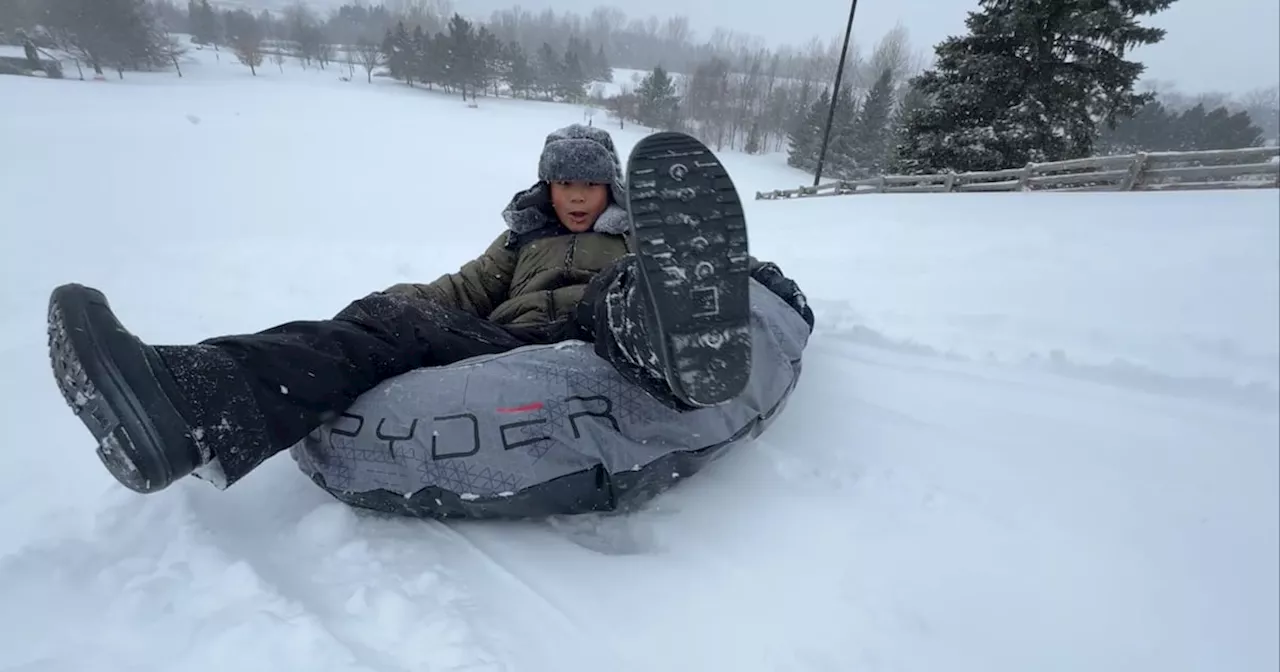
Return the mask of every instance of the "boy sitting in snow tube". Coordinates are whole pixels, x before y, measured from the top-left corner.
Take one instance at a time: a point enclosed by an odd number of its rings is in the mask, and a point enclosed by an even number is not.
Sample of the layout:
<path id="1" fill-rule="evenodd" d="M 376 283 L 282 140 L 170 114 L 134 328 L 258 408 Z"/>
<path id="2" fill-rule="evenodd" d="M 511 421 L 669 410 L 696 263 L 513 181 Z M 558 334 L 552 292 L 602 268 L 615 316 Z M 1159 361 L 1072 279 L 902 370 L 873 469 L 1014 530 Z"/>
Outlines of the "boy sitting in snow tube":
<path id="1" fill-rule="evenodd" d="M 189 345 L 148 345 L 120 325 L 102 292 L 75 283 L 52 291 L 48 323 L 52 367 L 61 393 L 97 441 L 100 460 L 121 484 L 139 493 L 154 493 L 215 463 L 219 489 L 230 486 L 268 458 L 290 448 L 346 411 L 360 396 L 386 380 L 425 367 L 438 367 L 531 345 L 583 340 L 626 379 L 671 409 L 686 411 L 728 403 L 745 388 L 751 368 L 752 336 L 749 326 L 749 282 L 753 279 L 790 304 L 812 331 L 814 318 L 800 289 L 775 266 L 749 257 L 742 205 L 729 177 L 711 150 L 687 135 L 665 132 L 646 137 L 634 149 L 625 181 L 612 138 L 603 130 L 574 124 L 549 134 L 539 161 L 537 183 L 514 196 L 502 213 L 508 228 L 479 257 L 429 284 L 399 284 L 353 302 L 331 320 L 290 322 L 253 334 L 222 336 Z"/>

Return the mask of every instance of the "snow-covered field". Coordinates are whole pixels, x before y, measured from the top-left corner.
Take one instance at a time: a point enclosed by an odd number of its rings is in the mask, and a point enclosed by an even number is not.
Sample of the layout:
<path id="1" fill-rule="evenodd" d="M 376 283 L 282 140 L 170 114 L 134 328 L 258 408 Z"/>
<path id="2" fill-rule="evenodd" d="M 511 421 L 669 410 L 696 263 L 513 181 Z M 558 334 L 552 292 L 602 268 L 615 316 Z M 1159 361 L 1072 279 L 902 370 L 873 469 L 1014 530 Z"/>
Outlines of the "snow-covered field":
<path id="1" fill-rule="evenodd" d="M 331 500 L 281 455 L 225 493 L 190 478 L 153 497 L 125 492 L 96 461 L 89 436 L 60 400 L 45 360 L 44 310 L 51 287 L 73 280 L 103 288 L 126 323 L 152 343 L 184 342 L 332 314 L 353 298 L 402 280 L 431 280 L 475 255 L 502 227 L 498 213 L 512 192 L 531 183 L 544 133 L 582 117 L 580 107 L 490 99 L 471 110 L 458 99 L 381 81 L 339 83 L 336 73 L 265 67 L 258 78 L 228 60 L 187 64 L 184 77 L 133 74 L 99 83 L 0 76 L 0 496 L 0 671 L 188 670 L 821 671 L 1275 671 L 1280 595 L 1280 201 L 1275 193 L 1051 194 L 868 196 L 747 204 L 755 255 L 776 261 L 808 291 L 820 320 L 798 391 L 772 430 L 633 515 L 522 522 L 445 524 L 359 513 Z M 724 156 L 744 193 L 805 183 L 778 158 Z M 631 127 L 615 135 L 624 152 L 641 136 Z"/>
<path id="2" fill-rule="evenodd" d="M 612 68 L 613 82 L 594 82 L 588 85 L 588 94 L 597 91 L 606 98 L 626 93 L 633 93 L 638 90 L 644 78 L 649 75 L 650 71 L 622 68 Z M 674 82 L 679 83 L 686 76 L 680 73 L 669 73 Z"/>

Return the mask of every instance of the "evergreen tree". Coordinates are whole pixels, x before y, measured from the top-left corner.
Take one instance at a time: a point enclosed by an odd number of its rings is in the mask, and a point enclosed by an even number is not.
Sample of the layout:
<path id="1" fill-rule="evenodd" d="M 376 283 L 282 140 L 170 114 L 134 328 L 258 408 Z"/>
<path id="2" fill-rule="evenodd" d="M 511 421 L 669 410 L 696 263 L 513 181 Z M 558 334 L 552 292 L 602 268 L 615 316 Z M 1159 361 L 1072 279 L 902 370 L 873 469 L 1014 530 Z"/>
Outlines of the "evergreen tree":
<path id="1" fill-rule="evenodd" d="M 805 78 L 797 91 L 776 103 L 783 108 L 781 112 L 782 118 L 786 120 L 785 125 L 788 146 L 793 146 L 795 137 L 803 138 L 807 130 L 808 119 L 810 114 L 810 107 L 813 102 L 813 87 L 810 81 Z"/>
<path id="2" fill-rule="evenodd" d="M 829 90 L 823 90 L 819 97 L 811 103 L 801 122 L 795 126 L 790 134 L 790 147 L 787 162 L 790 166 L 811 172 L 816 170 L 818 157 L 820 152 L 825 124 L 831 102 Z"/>
<path id="3" fill-rule="evenodd" d="M 1208 115 L 1203 104 L 1197 104 L 1178 115 L 1173 119 L 1166 143 L 1167 148 L 1176 151 L 1191 151 L 1199 144 Z"/>
<path id="4" fill-rule="evenodd" d="M 1097 141 L 1101 151 L 1111 154 L 1125 154 L 1143 151 L 1189 151 L 1219 149 L 1233 149 L 1261 145 L 1263 135 L 1261 129 L 1254 125 L 1246 112 L 1231 113 L 1226 107 L 1220 106 L 1207 112 L 1201 103 L 1178 114 L 1171 114 L 1161 103 L 1153 101 L 1144 106 L 1138 113 L 1118 124 L 1112 129 L 1103 129 Z"/>
<path id="5" fill-rule="evenodd" d="M 265 35 L 259 23 L 253 14 L 244 10 L 231 10 L 222 13 L 221 18 L 223 29 L 223 40 L 233 46 L 245 40 L 261 42 Z"/>
<path id="6" fill-rule="evenodd" d="M 496 97 L 496 82 L 503 73 L 502 58 L 503 53 L 501 42 L 486 26 L 482 26 L 476 31 L 475 40 L 474 62 L 472 66 L 474 75 L 473 84 L 478 90 L 487 91 L 493 86 Z"/>
<path id="7" fill-rule="evenodd" d="M 970 34 L 946 39 L 936 47 L 937 67 L 921 74 L 914 82 L 930 99 L 930 105 L 908 119 L 908 143 L 900 148 L 900 163 L 911 172 L 994 170 L 1039 162 L 1081 157 L 1091 153 L 1098 119 L 1108 123 L 1131 115 L 1152 96 L 1133 92 L 1133 86 L 1145 66 L 1124 58 L 1130 47 L 1158 43 L 1166 31 L 1139 25 L 1137 18 L 1165 9 L 1175 0 L 980 0 L 981 11 L 971 12 L 966 21 Z"/>
<path id="8" fill-rule="evenodd" d="M 479 48 L 475 32 L 471 23 L 455 12 L 448 25 L 449 33 L 447 46 L 448 54 L 444 70 L 444 81 L 450 86 L 461 91 L 463 99 L 466 100 L 468 90 L 474 91 L 475 83 L 480 76 L 479 59 Z"/>
<path id="9" fill-rule="evenodd" d="M 513 41 L 505 45 L 505 59 L 508 65 L 507 82 L 513 95 L 528 97 L 530 91 L 535 83 L 534 71 L 523 49 L 518 42 Z"/>
<path id="10" fill-rule="evenodd" d="M 579 39 L 575 37 L 571 37 L 568 42 L 568 46 L 566 50 L 566 58 L 570 52 L 576 55 L 586 81 L 592 81 L 613 82 L 612 71 L 609 65 L 602 46 L 596 48 L 590 39 Z"/>
<path id="11" fill-rule="evenodd" d="M 611 83 L 614 81 L 613 70 L 605 53 L 603 45 L 600 45 L 592 62 L 593 70 L 593 80 Z"/>
<path id="12" fill-rule="evenodd" d="M 402 21 L 399 21 L 394 29 L 389 29 L 386 33 L 382 42 L 382 54 L 392 78 L 405 80 L 412 86 L 414 75 L 414 67 L 415 55 L 413 39 Z"/>
<path id="13" fill-rule="evenodd" d="M 192 43 L 203 44 L 200 33 L 199 21 L 200 5 L 197 0 L 188 0 L 187 7 L 188 17 L 187 28 L 192 37 Z"/>
<path id="14" fill-rule="evenodd" d="M 640 123 L 655 129 L 669 129 L 675 127 L 679 101 L 673 80 L 663 67 L 657 66 L 642 81 L 636 91 L 637 103 L 637 116 Z"/>
<path id="15" fill-rule="evenodd" d="M 419 76 L 420 81 L 445 87 L 450 86 L 450 75 L 449 71 L 451 55 L 451 41 L 449 36 L 441 32 L 437 32 L 434 37 L 428 40 L 423 51 L 423 66 Z"/>
<path id="16" fill-rule="evenodd" d="M 187 14 L 179 10 L 172 0 L 150 0 L 157 21 L 169 31 L 179 33 L 190 33 L 189 16 L 189 6 Z M 0 22 L 5 23 L 4 18 L 0 16 Z M 13 0 L 9 0 L 9 4 L 16 4 Z"/>
<path id="17" fill-rule="evenodd" d="M 190 17 L 190 24 L 193 42 L 197 44 L 213 44 L 217 42 L 218 38 L 217 24 L 215 14 L 208 0 L 189 0 L 188 10 Z"/>
<path id="18" fill-rule="evenodd" d="M 585 62 L 582 57 L 584 46 L 582 39 L 575 35 L 570 35 L 567 41 L 562 58 L 562 60 L 567 60 L 568 54 L 573 54 L 577 55 L 580 63 Z"/>
<path id="19" fill-rule="evenodd" d="M 929 105 L 928 97 L 918 87 L 908 84 L 889 122 L 888 145 L 886 160 L 887 172 L 896 173 L 903 173 L 908 172 L 903 166 L 903 148 L 910 149 L 909 129 L 907 121 Z"/>
<path id="20" fill-rule="evenodd" d="M 859 166 L 857 155 L 859 104 L 855 97 L 851 83 L 844 83 L 836 104 L 836 108 L 824 163 L 824 174 L 848 179 L 856 176 Z M 822 157 L 822 143 L 828 110 L 823 110 L 821 123 L 814 146 L 813 155 L 815 171 L 818 159 Z"/>
<path id="21" fill-rule="evenodd" d="M 878 175 L 885 173 L 889 151 L 890 131 L 890 119 L 893 102 L 892 70 L 886 68 L 876 81 L 861 108 L 853 127 L 850 142 L 852 157 L 860 175 Z"/>
<path id="22" fill-rule="evenodd" d="M 560 70 L 562 66 L 562 62 L 550 44 L 544 41 L 537 54 L 534 65 L 534 88 L 540 96 L 549 97 L 554 95 L 558 88 L 558 83 L 561 79 Z"/>
<path id="23" fill-rule="evenodd" d="M 264 39 L 276 39 L 276 25 L 269 11 L 264 9 L 257 15 L 257 22 Z"/>
<path id="24" fill-rule="evenodd" d="M 564 101 L 577 102 L 587 97 L 585 87 L 587 79 L 577 53 L 570 51 L 565 54 L 563 67 L 560 71 L 560 77 L 557 83 L 558 94 Z"/>
<path id="25" fill-rule="evenodd" d="M 1176 115 L 1171 115 L 1159 101 L 1152 101 L 1143 106 L 1136 114 L 1113 127 L 1101 129 L 1097 143 L 1099 152 L 1107 154 L 1127 154 L 1148 150 L 1167 149 L 1174 139 L 1173 126 Z"/>
<path id="26" fill-rule="evenodd" d="M 434 80 L 428 78 L 427 67 L 431 40 L 429 35 L 420 24 L 415 27 L 410 39 L 410 48 L 411 54 L 408 65 L 417 81 L 430 87 Z"/>
<path id="27" fill-rule="evenodd" d="M 1202 102 L 1170 120 L 1165 141 L 1148 150 L 1162 150 L 1187 151 L 1242 148 L 1261 145 L 1262 131 L 1252 124 L 1246 112 L 1231 113 L 1223 105 L 1207 112 Z"/>
<path id="28" fill-rule="evenodd" d="M 499 84 L 506 83 L 512 96 L 515 97 L 515 91 L 510 86 L 514 64 L 512 59 L 513 53 L 506 43 L 502 42 L 497 36 L 492 36 L 493 43 L 490 48 L 494 51 L 492 57 L 493 70 L 491 74 L 495 95 L 498 95 Z"/>
<path id="29" fill-rule="evenodd" d="M 1262 146 L 1265 140 L 1263 130 L 1253 123 L 1252 119 L 1246 111 L 1239 111 L 1224 119 L 1219 127 L 1215 129 L 1212 135 L 1212 144 L 1204 149 L 1230 149 Z"/>

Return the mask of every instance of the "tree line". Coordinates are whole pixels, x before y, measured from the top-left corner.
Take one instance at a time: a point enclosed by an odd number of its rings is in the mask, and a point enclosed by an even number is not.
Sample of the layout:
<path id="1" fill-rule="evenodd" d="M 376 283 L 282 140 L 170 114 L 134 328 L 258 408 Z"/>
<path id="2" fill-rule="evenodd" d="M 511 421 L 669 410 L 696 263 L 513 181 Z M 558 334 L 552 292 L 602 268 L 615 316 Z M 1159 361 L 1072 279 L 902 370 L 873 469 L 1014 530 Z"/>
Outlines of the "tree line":
<path id="1" fill-rule="evenodd" d="M 485 26 L 478 26 L 456 14 L 449 21 L 447 31 L 431 36 L 418 25 L 410 32 L 402 20 L 384 34 L 381 48 L 389 76 L 410 84 L 439 85 L 462 93 L 464 100 L 469 90 L 473 98 L 479 93 L 498 95 L 507 94 L 520 97 L 575 102 L 585 100 L 587 83 L 591 81 L 608 81 L 612 79 L 612 70 L 600 49 L 593 49 L 589 41 L 570 40 L 562 54 L 545 41 L 534 53 L 529 53 L 517 42 L 504 42 Z"/>
<path id="2" fill-rule="evenodd" d="M 621 122 L 630 121 L 654 128 L 680 130 L 694 134 L 718 149 L 729 148 L 752 154 L 789 150 L 792 165 L 803 168 L 816 165 L 817 149 L 808 139 L 815 115 L 825 120 L 830 100 L 829 88 L 839 61 L 839 42 L 801 54 L 761 49 L 736 55 L 718 53 L 696 63 L 685 73 L 679 74 L 658 66 L 619 94 L 599 102 Z M 845 101 L 874 95 L 877 104 L 889 115 L 907 92 L 906 81 L 919 67 L 920 58 L 912 52 L 906 30 L 899 26 L 884 34 L 865 57 L 859 44 L 852 44 L 847 57 L 844 83 Z M 847 127 L 860 112 L 847 104 L 837 109 L 837 124 Z M 850 137 L 844 144 L 850 151 L 855 141 Z"/>
<path id="3" fill-rule="evenodd" d="M 300 2 L 277 12 L 221 9 L 205 0 L 190 0 L 185 8 L 169 0 L 13 0 L 8 12 L 20 15 L 15 23 L 48 25 L 44 4 L 98 5 L 99 11 L 127 15 L 133 23 L 152 26 L 157 34 L 190 33 L 196 45 L 229 49 L 255 73 L 267 57 L 283 66 L 281 50 L 287 48 L 304 66 L 326 68 L 335 61 L 364 68 L 369 79 L 380 64 L 394 77 L 413 85 L 437 86 L 469 96 L 502 94 L 562 101 L 587 101 L 618 112 L 620 122 L 676 125 L 715 140 L 718 147 L 763 152 L 784 150 L 793 126 L 837 68 L 839 40 L 769 50 L 758 39 L 718 29 L 707 43 L 695 43 L 687 19 L 630 19 L 616 9 L 596 9 L 587 16 L 549 11 L 533 14 L 518 8 L 495 12 L 486 23 L 447 14 L 448 2 L 415 0 L 398 4 L 395 12 L 382 5 L 343 5 L 324 19 Z M 903 28 L 888 33 L 866 59 L 856 43 L 848 54 L 849 81 L 856 87 L 869 86 L 882 65 L 891 65 L 898 80 L 919 66 L 919 55 L 912 53 Z M 673 95 L 682 101 L 660 122 L 653 117 L 654 101 L 638 104 L 639 80 L 617 82 L 618 95 L 607 96 L 590 82 L 609 83 L 615 66 L 641 70 L 690 73 L 672 77 Z M 148 37 L 120 35 L 111 39 L 137 44 L 135 52 L 168 54 Z M 168 67 L 162 57 L 133 61 L 109 58 L 124 70 Z M 84 42 L 96 40 L 96 22 L 86 21 L 77 27 Z"/>
<path id="4" fill-rule="evenodd" d="M 122 79 L 126 71 L 149 70 L 180 67 L 177 58 L 185 51 L 180 40 L 158 18 L 155 7 L 144 0 L 11 0 L 0 4 L 0 22 L 24 30 L 40 47 L 62 51 L 75 60 L 77 68 L 88 67 L 99 77 L 107 70 L 114 70 Z"/>
<path id="5" fill-rule="evenodd" d="M 1181 151 L 1243 148 L 1263 145 L 1263 130 L 1253 124 L 1248 111 L 1231 112 L 1224 104 L 1207 111 L 1203 102 L 1181 111 L 1173 111 L 1157 100 L 1147 103 L 1133 116 L 1111 128 L 1102 128 L 1096 145 L 1100 154 L 1124 154 L 1142 151 Z"/>
<path id="6" fill-rule="evenodd" d="M 267 58 L 283 69 L 287 52 L 304 67 L 358 66 L 370 82 L 377 68 L 408 85 L 442 89 L 468 97 L 504 95 L 586 103 L 608 110 L 616 123 L 688 131 L 717 147 L 755 153 L 787 151 L 789 164 L 808 171 L 816 170 L 839 59 L 840 40 L 812 41 L 803 47 L 766 48 L 755 38 L 719 29 L 699 44 L 685 19 L 629 18 L 617 9 L 597 9 L 586 15 L 515 9 L 495 11 L 487 21 L 473 21 L 454 13 L 446 0 L 406 0 L 395 6 L 344 4 L 324 18 L 299 2 L 276 12 L 221 8 L 207 0 L 188 0 L 185 7 L 170 0 L 9 0 L 0 10 L 2 25 L 34 26 L 47 44 L 66 52 L 99 72 L 178 68 L 183 47 L 172 35 L 189 32 L 197 46 L 228 50 L 255 74 Z M 824 167 L 825 175 L 858 177 L 883 173 L 980 170 L 1134 149 L 1201 148 L 1254 144 L 1280 125 L 1275 92 L 1256 92 L 1244 101 L 1206 100 L 1199 109 L 1170 90 L 1134 92 L 1143 66 L 1124 57 L 1128 47 L 1161 41 L 1165 32 L 1140 25 L 1139 19 L 1167 8 L 1175 0 L 1134 0 L 1125 4 L 1069 0 L 1048 4 L 1031 0 L 980 0 L 967 21 L 968 33 L 939 42 L 930 69 L 899 25 L 866 50 L 856 39 L 849 52 Z M 640 71 L 611 84 L 614 66 Z"/>

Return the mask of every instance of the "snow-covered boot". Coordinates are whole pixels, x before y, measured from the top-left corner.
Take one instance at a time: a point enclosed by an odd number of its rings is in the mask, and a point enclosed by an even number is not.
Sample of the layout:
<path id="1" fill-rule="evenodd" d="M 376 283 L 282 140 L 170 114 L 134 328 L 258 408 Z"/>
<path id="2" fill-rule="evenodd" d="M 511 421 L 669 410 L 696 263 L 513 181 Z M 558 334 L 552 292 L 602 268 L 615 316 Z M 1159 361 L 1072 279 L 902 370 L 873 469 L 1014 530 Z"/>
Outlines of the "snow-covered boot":
<path id="1" fill-rule="evenodd" d="M 651 337 L 657 333 L 648 308 L 648 300 L 638 288 L 636 255 L 632 254 L 620 259 L 596 275 L 588 285 L 577 311 L 576 321 L 587 340 L 593 341 L 596 354 L 610 363 L 626 380 L 644 390 L 659 402 L 677 411 L 694 409 L 673 392 L 666 380 L 666 374 Z"/>
<path id="2" fill-rule="evenodd" d="M 101 291 L 78 284 L 57 286 L 51 295 L 48 314 L 49 353 L 56 383 L 64 398 L 98 442 L 97 452 L 105 467 L 122 485 L 141 493 L 154 493 L 224 456 L 249 455 L 266 447 L 262 420 L 234 361 L 212 346 L 149 346 L 122 326 Z M 217 464 L 199 475 L 218 482 Z"/>
<path id="3" fill-rule="evenodd" d="M 637 256 L 636 274 L 637 288 L 645 301 L 647 338 L 657 359 L 656 366 L 672 392 L 683 402 L 694 407 L 712 406 L 737 397 L 746 386 L 750 377 L 752 344 L 749 320 L 749 291 L 750 269 L 747 228 L 741 201 L 731 178 L 717 156 L 701 142 L 683 133 L 661 132 L 642 139 L 633 149 L 626 168 L 631 245 Z"/>

